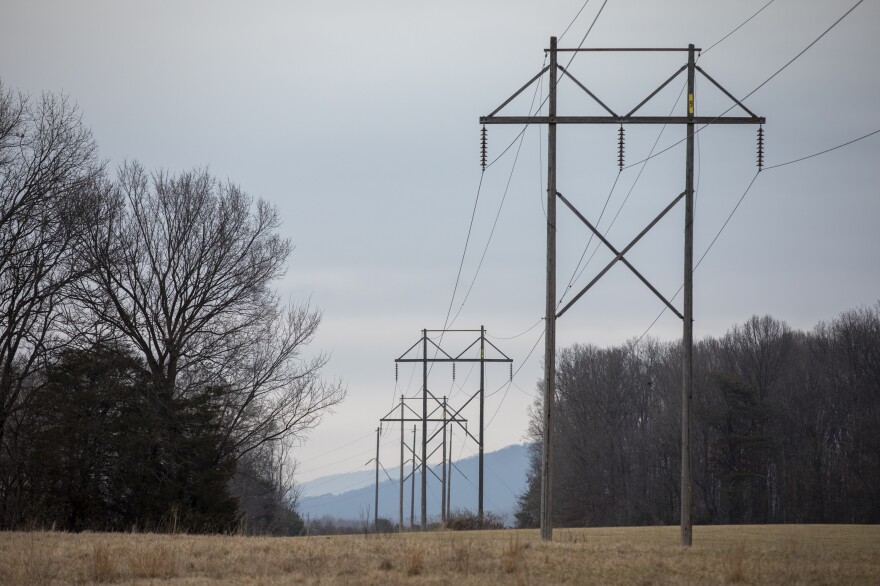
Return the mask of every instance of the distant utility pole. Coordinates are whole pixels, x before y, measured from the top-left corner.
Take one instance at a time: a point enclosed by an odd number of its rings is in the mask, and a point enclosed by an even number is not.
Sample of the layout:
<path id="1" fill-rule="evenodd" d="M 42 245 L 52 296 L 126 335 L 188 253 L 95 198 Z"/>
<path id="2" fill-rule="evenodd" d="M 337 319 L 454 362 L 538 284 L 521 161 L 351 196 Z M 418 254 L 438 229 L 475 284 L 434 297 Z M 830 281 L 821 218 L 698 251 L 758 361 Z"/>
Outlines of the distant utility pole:
<path id="1" fill-rule="evenodd" d="M 453 437 L 452 429 L 450 429 L 449 444 L 449 450 L 448 469 L 446 487 L 446 505 L 447 521 L 451 512 L 450 508 L 451 504 L 451 485 L 453 464 L 452 447 L 452 435 Z"/>
<path id="2" fill-rule="evenodd" d="M 445 395 L 442 400 L 442 456 L 441 473 L 442 477 L 441 484 L 441 519 L 444 524 L 447 519 L 447 515 L 446 500 L 445 496 L 447 483 L 447 473 L 446 469 L 447 447 L 446 443 L 447 439 L 447 435 L 446 431 L 447 425 L 447 411 L 446 406 L 447 398 Z"/>
<path id="3" fill-rule="evenodd" d="M 422 425 L 421 470 L 421 521 L 423 530 L 427 529 L 427 473 L 436 474 L 426 465 L 429 458 L 428 444 L 441 433 L 445 439 L 447 425 L 452 424 L 458 425 L 478 446 L 480 475 L 478 485 L 478 515 L 483 516 L 483 486 L 485 368 L 487 363 L 507 363 L 512 364 L 512 360 L 486 338 L 486 328 L 481 326 L 480 330 L 456 329 L 433 330 L 423 329 L 421 338 L 397 359 L 395 363 L 421 363 L 423 378 L 421 401 L 422 405 L 421 421 Z M 480 363 L 480 388 L 457 409 L 448 407 L 445 399 L 437 398 L 428 388 L 428 363 Z M 479 337 L 457 354 L 448 352 L 430 338 L 428 333 L 443 334 L 454 333 L 479 333 Z M 479 396 L 480 427 L 478 437 L 474 437 L 465 426 L 467 420 L 459 416 L 463 409 Z M 439 420 L 443 426 L 432 435 L 428 436 L 427 423 Z M 388 414 L 380 421 L 412 421 L 403 417 L 393 418 Z M 495 358 L 486 358 L 487 345 L 501 357 Z M 443 418 L 435 419 L 434 414 L 439 410 L 443 410 Z M 443 489 L 440 494 L 445 494 L 445 479 L 438 477 Z M 446 503 L 441 501 L 441 510 L 445 519 Z M 429 345 L 435 353 L 434 358 L 429 357 Z M 479 356 L 475 357 L 470 355 L 479 347 Z M 432 411 L 428 411 L 429 397 L 432 405 Z M 444 456 L 443 476 L 445 476 L 445 454 Z M 445 453 L 445 440 L 442 445 Z M 420 354 L 416 349 L 421 348 Z"/>
<path id="4" fill-rule="evenodd" d="M 553 414 L 555 395 L 555 363 L 556 321 L 619 260 L 625 265 L 683 321 L 681 493 L 681 544 L 688 546 L 692 544 L 692 494 L 690 432 L 690 408 L 693 380 L 693 205 L 694 143 L 695 125 L 748 124 L 764 125 L 765 119 L 754 114 L 696 64 L 695 53 L 701 50 L 691 45 L 685 49 L 672 48 L 564 49 L 557 48 L 557 37 L 551 37 L 548 51 L 550 64 L 487 116 L 479 118 L 483 126 L 481 160 L 485 169 L 485 124 L 548 124 L 548 150 L 547 230 L 543 430 L 541 518 L 541 535 L 544 540 L 552 540 Z M 556 137 L 558 124 L 620 124 L 619 161 L 623 169 L 623 124 L 687 125 L 685 188 L 623 251 L 618 251 L 604 237 L 557 189 Z M 617 114 L 558 62 L 558 52 L 688 52 L 688 62 L 624 116 Z M 624 255 L 683 197 L 685 198 L 684 309 L 683 315 L 627 261 Z M 562 309 L 557 311 L 556 286 L 556 201 L 558 197 L 615 255 L 614 259 Z M 636 112 L 686 69 L 687 74 L 688 99 L 686 116 L 634 116 Z M 695 116 L 695 74 L 697 70 L 749 116 Z M 549 72 L 548 116 L 497 116 L 495 115 L 544 74 Z M 557 88 L 559 71 L 609 114 L 600 116 L 557 116 Z M 758 128 L 759 153 L 762 146 L 762 129 Z"/>
<path id="5" fill-rule="evenodd" d="M 404 396 L 401 394 L 400 401 L 400 419 L 401 423 L 400 428 L 400 465 L 399 488 L 399 532 L 403 532 L 404 518 L 404 458 L 405 452 L 404 429 Z"/>
<path id="6" fill-rule="evenodd" d="M 379 458 L 380 444 L 381 426 L 377 428 L 375 467 L 375 485 L 374 508 L 374 531 L 378 533 L 378 504 L 379 482 Z"/>
<path id="7" fill-rule="evenodd" d="M 439 408 L 430 412 L 427 419 L 423 419 L 413 408 L 406 404 L 407 399 L 401 395 L 399 416 L 392 417 L 392 413 L 398 410 L 397 406 L 380 419 L 380 423 L 401 423 L 401 430 L 406 422 L 442 423 L 441 431 L 445 430 L 445 426 L 451 423 L 466 424 L 467 420 L 458 415 L 450 416 L 445 410 L 439 417 L 436 413 Z M 400 508 L 402 519 L 403 502 L 402 498 L 403 492 L 403 482 L 412 475 L 414 483 L 416 466 L 415 429 L 414 425 L 413 447 L 411 451 L 413 456 L 413 468 L 409 476 L 404 477 L 402 468 L 403 458 L 401 460 L 400 493 L 401 497 Z M 438 476 L 431 468 L 422 467 L 423 474 L 426 469 L 441 482 L 441 492 L 445 495 L 445 456 L 444 454 L 443 469 L 443 476 Z M 429 459 L 440 447 L 440 446 L 428 455 Z M 446 444 L 444 440 L 442 446 L 445 455 Z M 445 396 L 440 404 L 441 406 L 445 405 Z M 414 397 L 409 400 L 419 400 Z M 442 516 L 445 521 L 445 511 Z M 403 456 L 403 443 L 401 452 Z"/>
<path id="8" fill-rule="evenodd" d="M 410 474 L 411 480 L 410 479 L 411 487 L 411 503 L 410 526 L 413 530 L 415 526 L 414 524 L 415 484 L 416 456 L 415 458 L 416 435 L 416 427 L 414 424 L 413 429 L 413 441 L 411 450 L 412 454 L 412 466 Z"/>

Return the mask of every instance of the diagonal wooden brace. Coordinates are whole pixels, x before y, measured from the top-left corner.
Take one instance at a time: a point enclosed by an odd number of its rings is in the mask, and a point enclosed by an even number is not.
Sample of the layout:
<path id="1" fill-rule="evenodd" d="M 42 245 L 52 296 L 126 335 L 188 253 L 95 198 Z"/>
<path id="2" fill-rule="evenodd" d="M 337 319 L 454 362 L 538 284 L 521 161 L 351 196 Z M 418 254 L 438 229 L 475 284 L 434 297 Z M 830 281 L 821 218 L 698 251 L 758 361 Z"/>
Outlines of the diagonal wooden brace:
<path id="1" fill-rule="evenodd" d="M 618 251 L 583 215 L 558 191 L 557 195 L 566 206 L 615 254 L 615 258 L 604 267 L 602 271 L 575 296 L 571 301 L 556 314 L 557 320 L 577 301 L 603 276 L 619 261 L 626 265 L 672 312 L 682 319 L 682 314 L 625 258 L 625 254 L 678 203 L 684 197 L 685 191 L 680 194 L 621 251 Z"/>

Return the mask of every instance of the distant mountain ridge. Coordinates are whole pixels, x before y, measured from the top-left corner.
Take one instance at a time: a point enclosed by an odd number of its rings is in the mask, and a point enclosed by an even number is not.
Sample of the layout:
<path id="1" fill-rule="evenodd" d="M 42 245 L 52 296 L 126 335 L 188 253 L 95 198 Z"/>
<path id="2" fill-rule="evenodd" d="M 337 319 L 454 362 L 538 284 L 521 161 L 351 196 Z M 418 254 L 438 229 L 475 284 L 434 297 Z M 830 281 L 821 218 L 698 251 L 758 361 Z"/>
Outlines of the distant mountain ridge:
<path id="1" fill-rule="evenodd" d="M 360 471 L 328 475 L 309 481 L 301 483 L 297 486 L 300 492 L 301 498 L 318 496 L 330 494 L 338 494 L 367 486 L 373 486 L 375 478 L 374 469 Z"/>
<path id="2" fill-rule="evenodd" d="M 296 506 L 302 516 L 317 519 L 324 517 L 349 520 L 372 519 L 375 494 L 375 473 L 371 471 L 360 471 L 319 478 L 302 484 L 303 495 Z M 528 467 L 528 444 L 514 444 L 493 452 L 484 453 L 484 510 L 501 516 L 507 524 L 512 524 L 518 496 L 524 492 Z M 477 511 L 478 457 L 473 456 L 456 462 L 451 481 L 451 509 Z M 397 524 L 399 516 L 399 484 L 397 478 L 399 467 L 387 470 L 395 480 L 391 481 L 383 472 L 379 487 L 379 516 Z M 440 520 L 440 481 L 429 472 L 427 482 L 427 513 L 430 521 Z M 414 511 L 416 524 L 420 523 L 421 500 L 421 475 L 418 469 L 416 474 Z M 410 523 L 412 485 L 408 479 L 404 485 L 404 525 Z M 432 468 L 438 477 L 442 475 L 439 465 Z M 405 467 L 405 474 L 409 474 L 411 468 Z"/>

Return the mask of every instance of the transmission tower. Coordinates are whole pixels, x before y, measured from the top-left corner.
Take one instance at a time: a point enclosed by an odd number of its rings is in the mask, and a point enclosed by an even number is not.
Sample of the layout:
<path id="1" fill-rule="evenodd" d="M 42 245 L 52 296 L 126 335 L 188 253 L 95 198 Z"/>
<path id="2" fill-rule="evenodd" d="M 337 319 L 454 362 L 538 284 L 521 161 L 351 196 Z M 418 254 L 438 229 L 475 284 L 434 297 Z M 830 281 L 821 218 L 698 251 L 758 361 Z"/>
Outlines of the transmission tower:
<path id="1" fill-rule="evenodd" d="M 435 473 L 427 467 L 427 461 L 434 452 L 428 453 L 428 444 L 442 434 L 442 446 L 444 450 L 443 477 L 438 479 L 443 489 L 441 508 L 444 521 L 446 516 L 449 499 L 446 478 L 446 429 L 448 425 L 456 425 L 472 440 L 478 445 L 478 515 L 482 518 L 484 511 L 483 501 L 484 493 L 484 413 L 486 364 L 513 362 L 486 337 L 486 328 L 481 326 L 479 330 L 460 329 L 422 330 L 422 337 L 397 359 L 395 363 L 422 363 L 422 411 L 420 415 L 405 405 L 405 398 L 401 397 L 399 417 L 392 417 L 391 413 L 398 410 L 397 406 L 380 421 L 399 422 L 421 421 L 422 426 L 421 465 L 421 526 L 423 530 L 427 529 L 427 472 Z M 453 365 L 460 363 L 478 363 L 480 367 L 480 387 L 458 407 L 450 406 L 446 397 L 438 397 L 428 389 L 429 366 L 436 363 L 449 363 Z M 451 333 L 479 333 L 477 337 L 459 352 L 448 352 L 432 339 L 428 334 L 440 334 L 440 338 Z M 479 429 L 476 437 L 468 431 L 465 420 L 460 413 L 475 399 L 479 399 Z M 429 422 L 441 422 L 441 427 L 429 436 L 427 427 Z M 410 409 L 415 417 L 409 418 L 405 416 L 404 409 Z M 487 348 L 499 357 L 486 357 Z M 429 357 L 429 349 L 435 353 Z M 429 412 L 429 403 L 433 406 Z"/>
<path id="2" fill-rule="evenodd" d="M 546 124 L 548 128 L 548 165 L 546 239 L 546 284 L 542 472 L 541 495 L 541 537 L 552 541 L 553 418 L 555 391 L 556 321 L 617 262 L 623 263 L 683 321 L 681 474 L 681 544 L 689 547 L 692 542 L 692 494 L 690 428 L 690 417 L 693 380 L 693 231 L 694 181 L 694 147 L 695 125 L 764 124 L 766 120 L 752 112 L 696 64 L 697 48 L 692 44 L 685 48 L 557 48 L 557 37 L 551 37 L 548 65 L 490 114 L 479 119 L 484 129 L 487 124 Z M 619 161 L 623 168 L 623 125 L 630 124 L 686 125 L 685 189 L 651 223 L 622 250 L 617 250 L 557 189 L 557 127 L 561 124 L 620 124 Z M 686 52 L 688 61 L 625 115 L 617 114 L 558 62 L 559 52 Z M 683 198 L 685 202 L 684 285 L 683 312 L 678 311 L 625 257 L 626 253 Z M 615 255 L 614 259 L 562 309 L 557 312 L 556 285 L 556 202 L 559 198 Z M 638 116 L 637 112 L 672 81 L 686 70 L 688 98 L 686 116 Z M 695 116 L 695 80 L 697 71 L 735 103 L 731 108 L 740 107 L 748 116 L 699 116 Z M 557 116 L 557 87 L 560 72 L 599 105 L 608 114 L 599 116 Z M 499 112 L 545 74 L 549 73 L 548 116 L 497 116 Z M 758 127 L 758 166 L 762 165 L 763 129 Z M 486 150 L 486 132 L 481 132 L 481 162 L 485 170 Z"/>

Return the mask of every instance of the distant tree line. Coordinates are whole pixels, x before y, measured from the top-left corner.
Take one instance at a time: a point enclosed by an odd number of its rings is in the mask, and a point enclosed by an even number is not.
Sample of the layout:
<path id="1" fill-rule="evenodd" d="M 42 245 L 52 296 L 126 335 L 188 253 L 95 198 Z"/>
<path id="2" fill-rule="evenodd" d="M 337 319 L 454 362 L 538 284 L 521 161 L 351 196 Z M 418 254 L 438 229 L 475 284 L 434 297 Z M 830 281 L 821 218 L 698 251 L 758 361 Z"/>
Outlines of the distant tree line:
<path id="1" fill-rule="evenodd" d="M 78 112 L 64 97 L 48 94 L 34 100 L 0 86 L 0 529 L 42 526 L 64 529 L 224 531 L 238 529 L 267 533 L 299 532 L 301 521 L 295 513 L 287 446 L 344 397 L 342 385 L 321 379 L 325 354 L 304 355 L 322 316 L 307 304 L 283 303 L 271 286 L 284 274 L 291 243 L 278 234 L 280 222 L 276 208 L 203 170 L 149 173 L 132 161 L 110 174 Z"/>
<path id="2" fill-rule="evenodd" d="M 399 531 L 398 524 L 385 517 L 379 517 L 376 521 L 370 514 L 369 506 L 361 510 L 360 519 L 344 519 L 335 517 L 331 515 L 323 515 L 319 517 L 306 519 L 302 534 L 311 536 L 326 535 L 344 535 L 380 533 L 385 534 L 395 533 Z"/>
<path id="3" fill-rule="evenodd" d="M 880 301 L 872 307 L 850 310 L 808 332 L 795 331 L 773 317 L 754 317 L 718 338 L 707 338 L 695 344 L 691 439 L 695 522 L 706 524 L 776 523 L 880 523 Z M 563 526 L 676 524 L 679 520 L 680 459 L 681 351 L 679 342 L 643 341 L 605 349 L 578 344 L 559 352 L 556 374 L 554 508 L 555 522 Z M 541 402 L 534 404 L 528 433 L 533 441 L 527 489 L 520 498 L 517 519 L 519 526 L 536 526 L 539 522 L 542 425 Z"/>
<path id="4" fill-rule="evenodd" d="M 370 514 L 370 506 L 362 507 L 359 519 L 341 519 L 328 514 L 320 517 L 305 520 L 306 525 L 303 529 L 303 534 L 312 535 L 335 535 L 381 533 L 387 534 L 401 532 L 400 524 L 386 517 L 373 518 Z M 494 513 L 488 512 L 481 516 L 475 512 L 465 509 L 457 509 L 451 513 L 445 523 L 437 521 L 428 523 L 428 531 L 450 530 L 457 531 L 492 530 L 503 529 L 505 525 L 504 518 Z M 402 531 L 420 531 L 419 526 L 411 526 L 405 523 Z"/>

